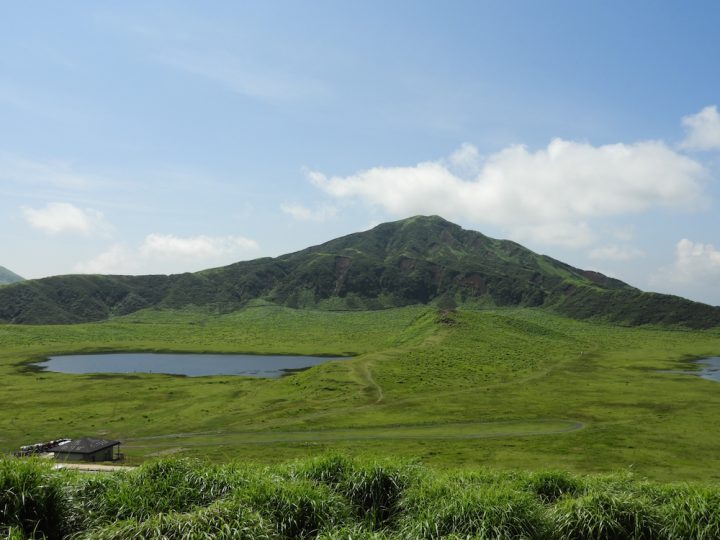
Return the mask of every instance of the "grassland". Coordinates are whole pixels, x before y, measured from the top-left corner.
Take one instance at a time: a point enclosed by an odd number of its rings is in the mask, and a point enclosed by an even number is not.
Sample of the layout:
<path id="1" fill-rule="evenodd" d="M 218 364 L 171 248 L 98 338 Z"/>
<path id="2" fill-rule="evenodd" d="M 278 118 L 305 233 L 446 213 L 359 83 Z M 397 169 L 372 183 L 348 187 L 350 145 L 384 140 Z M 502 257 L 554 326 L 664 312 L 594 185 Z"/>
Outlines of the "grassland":
<path id="1" fill-rule="evenodd" d="M 504 473 L 485 469 L 466 471 L 438 471 L 414 463 L 395 460 L 362 460 L 330 456 L 267 467 L 237 463 L 210 465 L 188 460 L 166 459 L 147 463 L 137 470 L 106 475 L 93 475 L 53 470 L 48 463 L 0 459 L 0 533 L 7 538 L 22 540 L 26 538 L 116 540 L 137 538 L 161 540 L 241 539 L 254 540 L 406 540 L 411 539 L 484 540 L 515 539 L 552 540 L 710 540 L 720 537 L 720 515 L 716 512 L 720 488 L 689 484 L 664 484 L 642 480 L 628 474 L 580 476 L 554 471 Z"/>
<path id="2" fill-rule="evenodd" d="M 64 436 L 96 436 L 120 439 L 131 464 L 162 455 L 201 457 L 220 462 L 237 459 L 268 464 L 335 451 L 348 455 L 408 457 L 438 468 L 551 469 L 589 473 L 629 470 L 659 481 L 720 480 L 720 427 L 715 419 L 720 406 L 720 384 L 685 375 L 662 372 L 686 367 L 689 359 L 720 354 L 720 331 L 661 327 L 625 327 L 577 321 L 531 309 L 463 310 L 445 315 L 424 306 L 369 312 L 301 311 L 259 303 L 242 311 L 221 315 L 198 311 L 145 311 L 101 323 L 61 326 L 0 326 L 0 449 L 10 451 L 22 444 Z M 32 371 L 27 364 L 51 354 L 101 351 L 142 351 L 237 352 L 354 355 L 353 359 L 325 364 L 279 380 L 232 377 L 185 378 L 155 374 L 103 375 L 69 375 Z"/>

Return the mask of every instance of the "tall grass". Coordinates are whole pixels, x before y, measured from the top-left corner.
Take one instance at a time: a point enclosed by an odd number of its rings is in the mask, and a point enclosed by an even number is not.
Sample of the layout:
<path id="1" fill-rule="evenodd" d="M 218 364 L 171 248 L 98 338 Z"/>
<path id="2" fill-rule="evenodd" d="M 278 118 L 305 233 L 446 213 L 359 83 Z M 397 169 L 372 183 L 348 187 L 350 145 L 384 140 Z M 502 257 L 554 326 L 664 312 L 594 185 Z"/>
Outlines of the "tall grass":
<path id="1" fill-rule="evenodd" d="M 674 490 L 670 497 L 666 501 L 662 508 L 667 520 L 666 537 L 674 539 L 690 538 L 698 540 L 708 540 L 720 538 L 720 491 L 716 488 L 699 488 L 695 487 L 682 490 Z"/>
<path id="2" fill-rule="evenodd" d="M 629 493 L 591 493 L 577 498 L 567 498 L 562 500 L 550 511 L 553 522 L 553 529 L 558 537 L 564 540 L 583 540 L 587 539 L 604 540 L 652 540 L 666 537 L 664 517 L 648 500 L 636 497 Z"/>
<path id="3" fill-rule="evenodd" d="M 224 496 L 237 484 L 241 482 L 242 475 L 233 470 L 186 459 L 167 459 L 149 463 L 132 472 L 92 477 L 76 482 L 69 496 L 72 512 L 69 518 L 74 529 L 128 519 L 143 520 L 160 513 L 185 512 L 197 506 L 204 506 Z"/>
<path id="4" fill-rule="evenodd" d="M 298 468 L 297 475 L 328 486 L 348 500 L 355 515 L 359 519 L 368 527 L 375 528 L 386 526 L 394 522 L 398 515 L 401 500 L 408 486 L 413 482 L 417 468 L 408 463 L 392 463 L 388 460 L 371 462 L 355 460 L 339 455 L 333 455 L 305 462 Z"/>
<path id="5" fill-rule="evenodd" d="M 281 476 L 270 476 L 269 478 L 260 480 L 237 491 L 233 495 L 235 500 L 254 509 L 273 523 L 276 531 L 280 538 L 289 539 L 297 539 L 314 538 L 320 531 L 340 525 L 348 520 L 349 509 L 345 500 L 330 491 L 327 487 L 300 480 L 293 481 Z"/>
<path id="6" fill-rule="evenodd" d="M 35 538 L 86 540 L 117 540 L 133 538 L 180 540 L 221 539 L 296 540 L 521 539 L 544 540 L 716 540 L 720 538 L 720 487 L 712 485 L 663 485 L 624 474 L 582 477 L 558 471 L 512 472 L 481 470 L 466 472 L 441 472 L 411 463 L 362 460 L 335 455 L 268 468 L 238 464 L 212 465 L 190 460 L 167 459 L 149 463 L 133 471 L 105 475 L 53 470 L 49 464 L 34 460 L 0 459 L 0 538 L 19 540 Z"/>
<path id="7" fill-rule="evenodd" d="M 122 540 L 131 539 L 162 540 L 201 539 L 234 540 L 268 540 L 275 538 L 271 525 L 257 513 L 235 501 L 219 501 L 205 508 L 186 513 L 173 512 L 157 514 L 145 520 L 131 519 L 117 521 L 103 527 L 79 533 L 75 536 L 75 540 Z"/>
<path id="8" fill-rule="evenodd" d="M 33 538 L 63 538 L 66 513 L 66 507 L 62 480 L 53 471 L 50 463 L 38 460 L 9 458 L 0 460 L 0 531 L 5 530 L 8 538 L 17 538 L 23 536 Z"/>
<path id="9" fill-rule="evenodd" d="M 454 535 L 483 539 L 508 538 L 544 538 L 547 533 L 546 520 L 539 501 L 528 493 L 514 489 L 510 486 L 502 485 L 476 486 L 473 490 L 445 481 L 432 481 L 420 483 L 412 488 L 403 502 L 403 520 L 400 528 L 405 537 L 434 539 Z"/>

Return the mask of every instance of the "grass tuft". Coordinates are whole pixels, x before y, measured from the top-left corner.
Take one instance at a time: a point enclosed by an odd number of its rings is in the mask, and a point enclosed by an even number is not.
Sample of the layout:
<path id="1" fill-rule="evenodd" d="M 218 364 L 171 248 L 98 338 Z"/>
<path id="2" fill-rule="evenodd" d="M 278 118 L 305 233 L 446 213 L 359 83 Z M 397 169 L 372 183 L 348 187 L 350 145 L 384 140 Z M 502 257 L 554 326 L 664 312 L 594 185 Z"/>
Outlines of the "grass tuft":
<path id="1" fill-rule="evenodd" d="M 528 538 L 539 539 L 544 538 L 547 532 L 547 525 L 541 505 L 531 494 L 502 485 L 488 486 L 479 486 L 472 489 L 464 489 L 456 484 L 440 481 L 420 484 L 410 490 L 404 502 L 404 519 L 401 529 L 404 538 L 441 538 L 451 535 L 481 539 L 508 538 Z"/>
<path id="2" fill-rule="evenodd" d="M 360 462 L 337 454 L 310 461 L 298 470 L 298 474 L 315 482 L 326 485 L 344 497 L 349 501 L 355 515 L 371 528 L 378 528 L 394 522 L 398 515 L 400 502 L 407 488 L 418 474 L 417 467 L 409 464 L 398 464 L 388 461 Z"/>
<path id="3" fill-rule="evenodd" d="M 664 538 L 665 530 L 663 516 L 649 500 L 628 493 L 594 492 L 575 498 L 560 499 L 550 513 L 554 523 L 554 529 L 557 537 L 563 540 L 583 540 L 591 538 L 597 540 L 651 540 Z"/>
<path id="4" fill-rule="evenodd" d="M 9 459 L 0 459 L 0 530 L 5 529 L 8 537 L 46 538 L 50 539 L 61 538 L 64 532 L 66 516 L 66 508 L 62 482 L 50 463 L 32 459 Z"/>
<path id="5" fill-rule="evenodd" d="M 130 519 L 116 522 L 101 528 L 77 535 L 74 540 L 124 540 L 134 538 L 150 540 L 213 540 L 269 540 L 274 538 L 272 528 L 259 514 L 233 501 L 220 501 L 208 507 L 187 513 L 178 513 L 158 514 L 145 520 Z"/>

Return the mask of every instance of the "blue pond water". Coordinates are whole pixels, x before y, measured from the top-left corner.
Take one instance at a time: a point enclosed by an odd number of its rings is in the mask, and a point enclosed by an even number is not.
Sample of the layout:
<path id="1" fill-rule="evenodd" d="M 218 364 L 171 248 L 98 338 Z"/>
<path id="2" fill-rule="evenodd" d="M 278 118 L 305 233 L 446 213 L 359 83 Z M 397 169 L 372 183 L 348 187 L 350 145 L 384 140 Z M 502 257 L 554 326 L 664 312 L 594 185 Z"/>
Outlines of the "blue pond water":
<path id="1" fill-rule="evenodd" d="M 720 357 L 709 357 L 691 362 L 700 368 L 696 370 L 677 370 L 663 371 L 664 373 L 683 374 L 696 376 L 713 381 L 720 382 Z"/>
<path id="2" fill-rule="evenodd" d="M 697 372 L 690 372 L 703 378 L 715 381 L 720 382 L 720 357 L 711 357 L 695 361 L 701 367 L 701 370 Z"/>
<path id="3" fill-rule="evenodd" d="M 270 378 L 278 378 L 328 361 L 346 359 L 342 358 L 302 356 L 281 356 L 213 354 L 117 353 L 91 354 L 54 356 L 45 361 L 33 365 L 44 370 L 70 374 L 109 373 L 156 373 L 188 376 L 192 377 L 214 375 L 237 375 Z"/>

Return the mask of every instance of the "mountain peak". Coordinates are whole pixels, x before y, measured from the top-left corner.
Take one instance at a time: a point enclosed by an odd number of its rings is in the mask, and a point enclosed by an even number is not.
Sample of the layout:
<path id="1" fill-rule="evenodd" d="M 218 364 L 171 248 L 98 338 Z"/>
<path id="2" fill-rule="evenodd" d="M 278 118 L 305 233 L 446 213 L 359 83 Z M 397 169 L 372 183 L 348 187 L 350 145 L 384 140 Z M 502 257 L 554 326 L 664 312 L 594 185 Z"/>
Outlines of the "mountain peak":
<path id="1" fill-rule="evenodd" d="M 594 318 L 631 325 L 651 323 L 681 324 L 693 327 L 720 326 L 720 309 L 672 296 L 644 293 L 622 282 L 594 272 L 585 271 L 532 251 L 514 242 L 494 239 L 475 231 L 465 229 L 438 216 L 414 216 L 402 220 L 381 224 L 368 231 L 351 234 L 291 254 L 242 262 L 195 273 L 165 276 L 58 276 L 0 288 L 0 322 L 31 323 L 62 323 L 101 320 L 147 308 L 180 308 L 193 305 L 224 311 L 240 309 L 251 301 L 260 300 L 299 309 L 358 310 L 384 309 L 412 304 L 455 305 L 469 308 L 530 307 L 549 310 L 579 319 Z"/>

